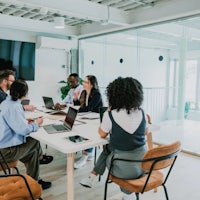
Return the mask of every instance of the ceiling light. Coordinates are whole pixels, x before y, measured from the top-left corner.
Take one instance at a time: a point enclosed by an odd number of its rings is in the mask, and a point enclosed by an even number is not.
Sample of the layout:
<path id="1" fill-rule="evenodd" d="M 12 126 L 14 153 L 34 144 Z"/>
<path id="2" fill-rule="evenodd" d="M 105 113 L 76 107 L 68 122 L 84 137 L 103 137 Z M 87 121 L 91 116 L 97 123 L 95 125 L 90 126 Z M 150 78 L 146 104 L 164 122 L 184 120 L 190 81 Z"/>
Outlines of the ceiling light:
<path id="1" fill-rule="evenodd" d="M 64 29 L 65 27 L 65 21 L 64 17 L 54 17 L 54 28 L 59 29 Z"/>

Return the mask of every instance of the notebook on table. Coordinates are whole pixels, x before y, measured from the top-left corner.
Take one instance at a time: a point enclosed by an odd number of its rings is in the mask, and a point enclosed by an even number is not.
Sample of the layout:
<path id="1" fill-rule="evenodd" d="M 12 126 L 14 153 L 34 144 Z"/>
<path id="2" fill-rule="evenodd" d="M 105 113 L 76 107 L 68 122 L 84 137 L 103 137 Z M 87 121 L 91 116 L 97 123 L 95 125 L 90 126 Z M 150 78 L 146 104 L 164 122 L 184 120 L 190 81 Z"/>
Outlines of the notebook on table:
<path id="1" fill-rule="evenodd" d="M 73 127 L 78 111 L 78 110 L 72 107 L 69 107 L 69 108 L 64 121 L 63 124 L 54 124 L 44 125 L 43 127 L 46 132 L 50 134 L 54 133 L 65 132 L 71 131 Z"/>

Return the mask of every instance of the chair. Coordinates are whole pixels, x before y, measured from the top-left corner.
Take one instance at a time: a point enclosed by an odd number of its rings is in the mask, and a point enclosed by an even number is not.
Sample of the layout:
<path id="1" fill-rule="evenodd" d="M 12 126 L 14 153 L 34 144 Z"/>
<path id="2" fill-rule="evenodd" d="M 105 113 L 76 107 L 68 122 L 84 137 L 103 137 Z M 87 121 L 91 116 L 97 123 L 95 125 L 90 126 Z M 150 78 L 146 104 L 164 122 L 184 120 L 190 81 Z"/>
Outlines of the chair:
<path id="1" fill-rule="evenodd" d="M 165 185 L 179 153 L 181 144 L 178 140 L 176 142 L 169 144 L 156 147 L 147 151 L 144 156 L 142 160 L 129 160 L 116 158 L 112 157 L 111 164 L 111 165 L 108 172 L 107 178 L 105 183 L 104 200 L 106 200 L 107 196 L 107 192 L 108 182 L 111 181 L 123 188 L 129 190 L 127 191 L 134 192 L 136 195 L 136 199 L 139 200 L 139 193 L 143 194 L 143 193 L 151 190 L 157 187 L 162 186 L 163 186 L 165 194 L 167 200 L 169 200 L 167 189 Z M 111 172 L 113 165 L 116 160 L 119 160 L 129 162 L 141 162 L 141 166 L 146 172 L 145 174 L 140 177 L 136 179 L 122 179 L 112 175 Z M 166 168 L 167 168 L 166 175 L 165 175 L 159 170 Z"/>
<path id="2" fill-rule="evenodd" d="M 2 171 L 5 173 L 0 175 L 0 199 L 3 200 L 15 200 L 13 199 L 20 200 L 34 200 L 38 199 L 42 200 L 41 196 L 42 190 L 41 185 L 31 177 L 29 175 L 25 174 L 20 174 L 18 169 L 16 166 L 18 161 L 10 162 L 12 163 L 7 163 L 2 153 L 0 151 L 0 158 L 1 156 L 0 163 L 0 171 Z M 15 168 L 16 172 L 11 174 L 11 168 Z"/>
<path id="3" fill-rule="evenodd" d="M 152 133 L 153 132 L 148 132 L 146 136 L 147 140 L 148 149 L 152 149 L 153 147 Z M 150 115 L 148 113 L 147 115 L 147 120 L 148 124 L 152 124 Z"/>

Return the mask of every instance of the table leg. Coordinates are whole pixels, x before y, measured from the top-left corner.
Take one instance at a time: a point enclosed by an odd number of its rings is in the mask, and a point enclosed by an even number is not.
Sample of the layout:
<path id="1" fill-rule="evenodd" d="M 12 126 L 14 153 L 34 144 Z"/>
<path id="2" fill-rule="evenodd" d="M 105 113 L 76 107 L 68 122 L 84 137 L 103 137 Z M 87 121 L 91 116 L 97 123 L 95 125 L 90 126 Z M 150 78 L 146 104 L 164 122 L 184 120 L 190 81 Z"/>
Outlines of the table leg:
<path id="1" fill-rule="evenodd" d="M 149 149 L 152 149 L 153 147 L 152 133 L 153 132 L 149 132 L 147 135 L 147 144 Z M 157 192 L 157 188 L 154 188 L 154 192 Z"/>
<path id="2" fill-rule="evenodd" d="M 74 198 L 74 153 L 68 153 L 67 156 L 67 200 L 73 200 Z"/>

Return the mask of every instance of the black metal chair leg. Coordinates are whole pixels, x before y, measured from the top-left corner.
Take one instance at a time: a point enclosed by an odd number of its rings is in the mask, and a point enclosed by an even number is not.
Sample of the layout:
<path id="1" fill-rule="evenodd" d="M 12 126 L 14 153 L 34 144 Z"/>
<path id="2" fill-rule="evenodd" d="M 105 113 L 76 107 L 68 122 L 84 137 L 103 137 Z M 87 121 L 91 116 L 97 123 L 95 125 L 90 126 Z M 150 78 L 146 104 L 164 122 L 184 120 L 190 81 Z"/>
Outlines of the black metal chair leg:
<path id="1" fill-rule="evenodd" d="M 163 187 L 165 192 L 166 200 L 169 200 L 167 190 L 164 184 Z"/>
<path id="2" fill-rule="evenodd" d="M 136 200 L 139 200 L 139 193 L 135 193 L 136 197 Z"/>
<path id="3" fill-rule="evenodd" d="M 106 180 L 106 182 L 104 192 L 104 200 L 108 199 L 107 198 L 107 184 L 108 184 Z"/>

